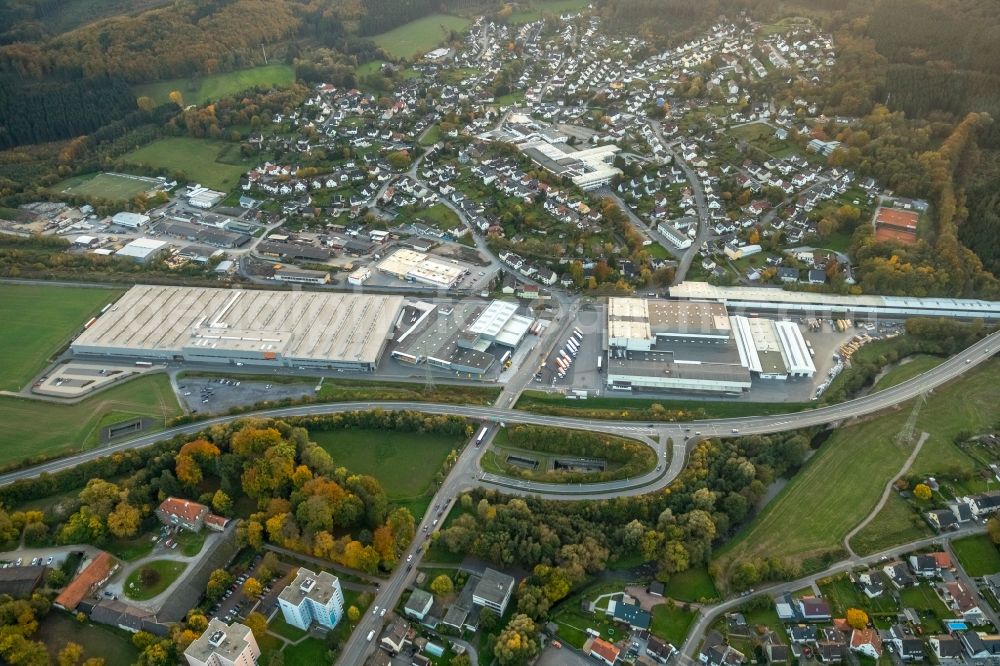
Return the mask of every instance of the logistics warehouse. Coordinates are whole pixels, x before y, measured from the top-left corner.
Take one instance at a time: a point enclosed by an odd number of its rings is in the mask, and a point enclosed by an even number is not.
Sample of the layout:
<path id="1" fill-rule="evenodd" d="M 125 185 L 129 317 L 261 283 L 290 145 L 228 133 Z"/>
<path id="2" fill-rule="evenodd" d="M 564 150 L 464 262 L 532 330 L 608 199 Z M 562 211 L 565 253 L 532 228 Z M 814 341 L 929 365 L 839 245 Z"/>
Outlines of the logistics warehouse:
<path id="1" fill-rule="evenodd" d="M 133 287 L 70 345 L 74 355 L 143 358 L 197 362 L 340 369 L 373 372 L 389 339 L 404 299 L 400 296 L 276 291 L 251 291 L 186 287 L 141 285 Z"/>
<path id="2" fill-rule="evenodd" d="M 612 390 L 675 390 L 724 393 L 737 393 L 750 389 L 753 378 L 783 380 L 792 377 L 812 377 L 816 370 L 812 358 L 813 352 L 795 323 L 729 315 L 724 304 L 706 301 L 649 300 L 636 298 L 610 298 L 607 312 L 608 367 L 607 384 Z"/>

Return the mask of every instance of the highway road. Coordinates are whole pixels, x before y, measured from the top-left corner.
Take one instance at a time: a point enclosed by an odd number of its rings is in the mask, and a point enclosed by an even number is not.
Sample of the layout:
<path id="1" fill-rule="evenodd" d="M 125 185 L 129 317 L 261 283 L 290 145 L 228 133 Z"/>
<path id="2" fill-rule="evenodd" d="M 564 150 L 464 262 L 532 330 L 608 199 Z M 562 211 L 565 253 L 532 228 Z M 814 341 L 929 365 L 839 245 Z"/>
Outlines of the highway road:
<path id="1" fill-rule="evenodd" d="M 250 417 L 273 418 L 316 415 L 378 408 L 390 410 L 411 410 L 434 414 L 457 415 L 485 421 L 539 425 L 600 432 L 635 438 L 658 435 L 663 442 L 667 437 L 679 442 L 689 437 L 703 438 L 781 432 L 839 421 L 888 409 L 948 382 L 989 359 L 1000 346 L 1000 331 L 978 342 L 966 350 L 923 374 L 890 388 L 838 404 L 794 413 L 764 416 L 704 420 L 676 423 L 608 420 L 542 415 L 501 407 L 491 407 L 400 401 L 315 404 L 269 409 L 237 415 L 225 415 L 175 427 L 63 458 L 47 463 L 0 475 L 0 485 L 74 467 L 78 464 L 124 450 L 144 447 L 175 436 L 195 433 L 212 425 Z M 665 486 L 672 480 L 664 476 L 646 486 L 646 492 Z M 622 487 L 634 485 L 625 481 L 617 481 Z M 635 494 L 624 488 L 621 494 Z"/>

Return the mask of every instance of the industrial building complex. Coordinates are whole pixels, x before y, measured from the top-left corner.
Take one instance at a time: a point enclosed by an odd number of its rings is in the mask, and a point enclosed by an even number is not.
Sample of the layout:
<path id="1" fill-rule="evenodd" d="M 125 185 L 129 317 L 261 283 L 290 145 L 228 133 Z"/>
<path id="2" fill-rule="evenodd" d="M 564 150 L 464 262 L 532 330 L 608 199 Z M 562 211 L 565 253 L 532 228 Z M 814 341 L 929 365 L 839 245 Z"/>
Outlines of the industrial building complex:
<path id="1" fill-rule="evenodd" d="M 535 318 L 518 314 L 518 304 L 496 300 L 488 303 L 467 303 L 460 307 L 440 307 L 430 303 L 420 302 L 407 306 L 401 318 L 409 326 L 398 335 L 392 357 L 402 362 L 416 365 L 424 364 L 471 378 L 483 377 L 498 361 L 501 365 L 521 343 L 535 324 Z"/>
<path id="2" fill-rule="evenodd" d="M 608 387 L 613 390 L 672 390 L 719 393 L 739 393 L 750 389 L 753 378 L 782 380 L 795 377 L 812 377 L 816 370 L 810 349 L 796 323 L 729 315 L 723 303 L 707 301 L 674 301 L 632 298 L 610 298 L 607 309 Z"/>
<path id="3" fill-rule="evenodd" d="M 732 310 L 760 311 L 786 313 L 797 317 L 806 314 L 830 314 L 852 319 L 881 317 L 888 318 L 926 317 L 979 318 L 987 320 L 1000 320 L 1000 302 L 983 300 L 940 297 L 917 298 L 870 295 L 845 295 L 796 291 L 759 287 L 719 287 L 703 282 L 685 282 L 670 288 L 669 293 L 673 299 L 711 301 L 724 304 Z"/>
<path id="4" fill-rule="evenodd" d="M 301 292 L 250 291 L 187 287 L 135 285 L 71 344 L 73 354 L 272 366 L 288 366 L 373 371 L 391 335 L 394 322 L 403 304 L 402 296 Z"/>

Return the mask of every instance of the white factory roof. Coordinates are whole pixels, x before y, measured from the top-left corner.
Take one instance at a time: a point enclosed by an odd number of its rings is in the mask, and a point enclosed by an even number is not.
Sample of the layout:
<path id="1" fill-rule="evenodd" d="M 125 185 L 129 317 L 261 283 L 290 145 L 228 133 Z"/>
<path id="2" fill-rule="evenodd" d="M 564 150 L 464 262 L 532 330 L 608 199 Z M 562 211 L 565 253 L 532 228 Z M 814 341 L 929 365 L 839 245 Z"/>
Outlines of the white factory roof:
<path id="1" fill-rule="evenodd" d="M 468 328 L 468 332 L 504 345 L 515 348 L 521 342 L 533 323 L 534 319 L 516 314 L 518 305 L 509 301 L 493 300 Z"/>
<path id="2" fill-rule="evenodd" d="M 774 328 L 783 350 L 788 370 L 791 374 L 802 374 L 811 376 L 815 372 L 816 368 L 798 325 L 793 322 L 783 321 L 774 321 Z"/>
<path id="3" fill-rule="evenodd" d="M 459 265 L 443 262 L 424 253 L 405 248 L 400 248 L 379 262 L 378 269 L 402 279 L 410 277 L 418 281 L 444 287 L 451 287 L 461 276 L 465 270 Z"/>
<path id="4" fill-rule="evenodd" d="M 112 218 L 112 222 L 117 225 L 131 227 L 137 227 L 142 225 L 148 223 L 150 219 L 147 215 L 124 211 L 115 214 Z"/>
<path id="5" fill-rule="evenodd" d="M 376 363 L 403 301 L 402 296 L 331 293 L 214 289 L 190 287 L 139 285 L 131 289 L 71 344 L 74 351 L 86 353 L 183 354 L 243 355 L 320 362 Z"/>
<path id="6" fill-rule="evenodd" d="M 139 238 L 132 241 L 116 252 L 117 256 L 122 256 L 142 259 L 164 248 L 167 244 L 166 242 L 147 238 Z"/>

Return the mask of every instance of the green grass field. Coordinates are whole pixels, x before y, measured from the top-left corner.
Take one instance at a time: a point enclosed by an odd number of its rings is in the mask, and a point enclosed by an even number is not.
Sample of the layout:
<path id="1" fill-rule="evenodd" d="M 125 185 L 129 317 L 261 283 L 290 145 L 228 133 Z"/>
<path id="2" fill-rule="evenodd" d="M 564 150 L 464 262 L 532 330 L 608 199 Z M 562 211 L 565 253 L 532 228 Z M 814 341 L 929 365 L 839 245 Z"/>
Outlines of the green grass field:
<path id="1" fill-rule="evenodd" d="M 97 444 L 97 427 L 103 416 L 111 411 L 136 416 L 149 416 L 157 420 L 161 427 L 166 418 L 179 415 L 181 411 L 165 374 L 156 374 L 137 378 L 97 394 L 79 403 L 71 405 L 61 405 L 26 399 L 0 396 L 0 423 L 4 424 L 4 445 L 0 450 L 0 467 L 43 457 L 48 458 L 88 449 Z"/>
<path id="2" fill-rule="evenodd" d="M 211 100 L 215 100 L 258 87 L 286 87 L 295 82 L 294 68 L 285 64 L 273 64 L 202 77 L 194 82 L 190 77 L 134 86 L 136 97 L 146 96 L 152 98 L 157 105 L 168 103 L 170 91 L 178 90 L 182 93 L 184 103 L 200 105 Z"/>
<path id="3" fill-rule="evenodd" d="M 920 354 L 908 358 L 904 363 L 900 364 L 886 372 L 876 383 L 873 390 L 877 391 L 892 387 L 930 370 L 941 364 L 946 359 L 942 357 Z"/>
<path id="4" fill-rule="evenodd" d="M 674 645 L 682 645 L 690 627 L 697 615 L 691 611 L 685 612 L 680 606 L 674 607 L 664 604 L 653 607 L 650 630 L 653 634 L 668 641 Z"/>
<path id="5" fill-rule="evenodd" d="M 511 24 L 523 24 L 541 19 L 544 14 L 553 14 L 557 15 L 566 12 L 579 11 L 586 8 L 591 0 L 549 0 L 532 2 L 528 8 L 513 12 L 506 20 Z"/>
<path id="6" fill-rule="evenodd" d="M 50 188 L 53 193 L 106 199 L 125 202 L 152 189 L 155 184 L 141 177 L 129 177 L 128 175 L 111 173 L 100 173 L 74 177 L 61 182 Z"/>
<path id="7" fill-rule="evenodd" d="M 159 595 L 167 589 L 187 567 L 187 563 L 168 560 L 154 560 L 141 566 L 128 575 L 123 588 L 125 595 L 134 600 L 147 600 Z M 147 583 L 142 580 L 145 575 L 149 575 L 152 579 Z"/>
<path id="8" fill-rule="evenodd" d="M 895 411 L 856 425 L 836 429 L 822 448 L 753 521 L 715 555 L 723 573 L 735 559 L 746 557 L 769 557 L 776 554 L 803 563 L 806 569 L 818 568 L 823 561 L 843 555 L 842 538 L 867 515 L 877 502 L 886 484 L 899 470 L 910 448 L 896 443 L 896 436 L 910 415 L 912 403 L 904 403 Z M 927 431 L 930 435 L 914 465 L 914 469 L 933 470 L 972 462 L 951 443 L 955 433 L 963 429 L 975 430 L 993 422 L 1000 389 L 997 380 L 1000 361 L 994 360 L 947 386 L 936 390 L 923 407 L 917 420 L 916 432 Z M 883 530 L 904 530 L 910 523 L 899 525 L 894 521 L 883 521 Z"/>
<path id="9" fill-rule="evenodd" d="M 396 58 L 409 58 L 415 55 L 422 55 L 426 52 L 433 49 L 446 39 L 450 31 L 463 32 L 471 23 L 468 19 L 444 14 L 434 14 L 405 24 L 372 38 L 375 43 L 390 55 Z"/>
<path id="10" fill-rule="evenodd" d="M 278 635 L 293 641 L 297 640 L 307 635 L 307 632 L 289 624 L 285 621 L 282 614 L 278 612 L 268 625 L 270 631 Z"/>
<path id="11" fill-rule="evenodd" d="M 881 551 L 898 544 L 912 542 L 931 535 L 931 530 L 922 517 L 909 506 L 906 501 L 893 492 L 884 507 L 869 524 L 855 535 L 851 541 L 852 548 L 859 554 L 864 555 Z"/>
<path id="12" fill-rule="evenodd" d="M 712 579 L 705 567 L 700 567 L 671 575 L 669 580 L 666 584 L 665 596 L 676 600 L 688 602 L 697 602 L 703 599 L 713 599 L 718 598 L 718 592 Z"/>
<path id="13" fill-rule="evenodd" d="M 1000 572 L 1000 552 L 995 544 L 991 542 L 987 535 L 983 534 L 965 538 L 952 542 L 952 547 L 962 566 L 970 576 L 983 576 Z"/>
<path id="14" fill-rule="evenodd" d="M 124 164 L 145 165 L 156 168 L 164 168 L 176 173 L 183 173 L 186 178 L 216 190 L 227 191 L 235 186 L 244 172 L 251 166 L 250 162 L 242 160 L 239 154 L 239 145 L 216 140 L 185 137 L 171 137 L 158 140 L 124 155 L 121 159 Z"/>
<path id="15" fill-rule="evenodd" d="M 39 641 L 48 646 L 50 655 L 54 658 L 58 652 L 67 642 L 72 641 L 83 646 L 85 658 L 95 657 L 103 658 L 106 666 L 130 666 L 138 661 L 139 651 L 131 642 L 131 634 L 108 626 L 89 622 L 80 623 L 68 613 L 53 608 L 40 622 L 37 633 L 29 637 L 32 640 Z"/>
<path id="16" fill-rule="evenodd" d="M 0 289 L 0 342 L 5 349 L 10 350 L 0 367 L 0 390 L 17 391 L 29 382 L 39 372 L 43 370 L 50 356 L 69 340 L 91 316 L 97 313 L 103 305 L 118 297 L 123 292 L 116 290 L 47 286 L 1 284 Z"/>
<path id="17" fill-rule="evenodd" d="M 450 451 L 462 447 L 463 439 L 422 433 L 353 429 L 351 430 L 317 431 L 311 433 L 311 438 L 328 452 L 337 466 L 343 466 L 352 472 L 371 475 L 378 479 L 391 499 L 406 499 L 424 495 Z"/>

